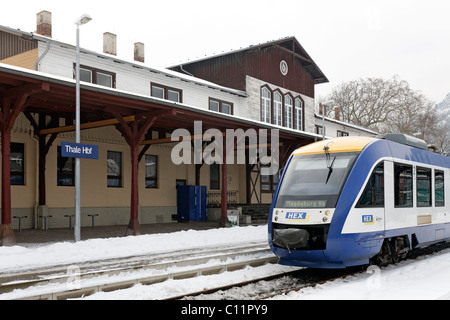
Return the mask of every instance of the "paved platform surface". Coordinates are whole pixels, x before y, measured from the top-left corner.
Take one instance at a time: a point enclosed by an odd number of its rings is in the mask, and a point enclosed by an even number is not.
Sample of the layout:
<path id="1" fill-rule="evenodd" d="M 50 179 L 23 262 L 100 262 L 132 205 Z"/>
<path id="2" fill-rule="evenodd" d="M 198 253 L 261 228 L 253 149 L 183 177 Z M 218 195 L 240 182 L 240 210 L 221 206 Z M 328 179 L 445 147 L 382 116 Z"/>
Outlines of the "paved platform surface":
<path id="1" fill-rule="evenodd" d="M 20 232 L 18 230 L 14 230 L 17 245 L 37 243 L 49 243 L 74 241 L 74 229 L 63 228 L 61 229 L 48 229 L 47 231 L 40 229 L 27 229 Z M 170 233 L 185 230 L 205 230 L 218 228 L 218 222 L 186 222 L 182 223 L 178 222 L 172 223 L 141 225 L 142 234 Z M 93 230 L 92 227 L 85 227 L 81 228 L 81 240 L 85 240 L 99 238 L 105 238 L 124 237 L 128 226 L 96 226 Z"/>

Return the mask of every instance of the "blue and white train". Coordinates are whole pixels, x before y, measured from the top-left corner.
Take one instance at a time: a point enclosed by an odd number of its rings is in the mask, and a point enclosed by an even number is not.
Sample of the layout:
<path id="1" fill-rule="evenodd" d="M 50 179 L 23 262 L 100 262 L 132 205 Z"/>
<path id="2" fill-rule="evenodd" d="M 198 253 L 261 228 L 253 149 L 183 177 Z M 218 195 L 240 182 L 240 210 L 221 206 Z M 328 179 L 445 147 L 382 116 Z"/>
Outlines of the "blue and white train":
<path id="1" fill-rule="evenodd" d="M 292 154 L 281 177 L 271 208 L 269 222 L 269 242 L 272 250 L 279 258 L 279 264 L 317 268 L 342 268 L 372 263 L 377 264 L 387 264 L 405 257 L 413 249 L 450 240 L 450 158 L 430 151 L 422 140 L 402 135 L 389 134 L 379 138 L 357 137 L 338 138 L 322 141 L 300 148 Z"/>

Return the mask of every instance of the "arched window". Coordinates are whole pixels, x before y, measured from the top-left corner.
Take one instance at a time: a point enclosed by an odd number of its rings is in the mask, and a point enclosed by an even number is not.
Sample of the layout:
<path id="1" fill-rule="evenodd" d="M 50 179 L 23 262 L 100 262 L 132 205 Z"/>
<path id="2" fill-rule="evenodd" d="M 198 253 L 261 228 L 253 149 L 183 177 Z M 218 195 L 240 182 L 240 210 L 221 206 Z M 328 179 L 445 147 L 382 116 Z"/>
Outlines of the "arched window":
<path id="1" fill-rule="evenodd" d="M 265 87 L 264 86 L 261 90 L 261 119 L 262 121 L 267 123 L 271 123 L 271 93 L 269 89 Z"/>
<path id="2" fill-rule="evenodd" d="M 294 122 L 294 128 L 297 130 L 303 130 L 303 103 L 301 99 L 296 97 L 295 102 Z"/>
<path id="3" fill-rule="evenodd" d="M 284 109 L 285 115 L 284 119 L 285 123 L 285 126 L 289 128 L 293 128 L 293 105 L 293 101 L 291 97 L 292 96 L 286 95 L 285 98 L 285 111 Z"/>
<path id="4" fill-rule="evenodd" d="M 282 126 L 283 122 L 282 113 L 282 97 L 281 93 L 277 92 L 275 92 L 274 95 L 274 124 L 277 125 Z"/>

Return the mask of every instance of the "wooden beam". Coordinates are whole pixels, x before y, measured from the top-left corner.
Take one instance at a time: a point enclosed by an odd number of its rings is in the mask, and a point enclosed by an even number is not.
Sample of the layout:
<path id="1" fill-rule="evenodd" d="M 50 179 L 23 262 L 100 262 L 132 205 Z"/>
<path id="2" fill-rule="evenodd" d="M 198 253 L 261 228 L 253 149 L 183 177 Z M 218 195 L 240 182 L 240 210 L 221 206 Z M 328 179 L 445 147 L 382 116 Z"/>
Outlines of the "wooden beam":
<path id="1" fill-rule="evenodd" d="M 277 45 L 277 48 L 290 54 L 298 58 L 303 61 L 307 62 L 311 64 L 313 64 L 312 60 L 302 56 L 294 51 L 292 51 L 283 47 L 279 45 Z"/>
<path id="2" fill-rule="evenodd" d="M 108 120 L 104 120 L 93 122 L 85 123 L 80 125 L 80 129 L 84 130 L 85 129 L 89 129 L 108 126 L 117 124 L 120 122 L 116 119 L 106 119 Z M 39 135 L 42 135 L 58 133 L 75 131 L 76 129 L 75 125 L 69 125 L 71 126 L 66 126 L 62 127 L 46 129 L 39 131 Z M 135 116 L 129 116 L 123 118 L 125 122 L 131 122 L 135 121 Z"/>
<path id="3" fill-rule="evenodd" d="M 213 135 L 205 135 L 200 135 L 182 136 L 177 139 L 173 140 L 171 139 L 173 138 L 167 138 L 150 140 L 146 140 L 141 142 L 141 145 L 153 145 L 158 144 L 177 143 L 186 140 L 190 141 L 198 139 L 202 140 L 205 138 L 209 139 L 215 136 Z M 225 137 L 227 133 L 222 133 L 222 136 Z"/>
<path id="4" fill-rule="evenodd" d="M 178 143 L 184 140 L 185 136 L 182 136 L 177 139 L 173 140 L 171 139 L 173 138 L 164 138 L 160 139 L 146 140 L 141 142 L 141 145 L 154 145 L 161 144 L 174 143 Z M 268 144 L 250 145 L 245 145 L 245 147 L 241 146 L 236 146 L 235 149 L 247 149 L 252 148 L 267 147 L 271 147 L 271 143 L 266 143 Z M 187 136 L 188 140 L 194 140 L 199 139 L 203 141 L 204 138 L 210 139 L 214 135 L 193 135 L 191 136 Z M 284 143 L 280 141 L 279 145 L 280 147 L 284 147 Z M 222 133 L 222 136 L 225 137 L 227 133 Z"/>
<path id="5" fill-rule="evenodd" d="M 45 82 L 41 82 L 43 83 L 33 84 L 29 84 L 22 86 L 9 89 L 3 91 L 2 94 L 5 97 L 12 97 L 21 96 L 25 94 L 26 94 L 27 98 L 38 93 L 45 92 L 49 92 L 50 90 L 50 84 Z"/>

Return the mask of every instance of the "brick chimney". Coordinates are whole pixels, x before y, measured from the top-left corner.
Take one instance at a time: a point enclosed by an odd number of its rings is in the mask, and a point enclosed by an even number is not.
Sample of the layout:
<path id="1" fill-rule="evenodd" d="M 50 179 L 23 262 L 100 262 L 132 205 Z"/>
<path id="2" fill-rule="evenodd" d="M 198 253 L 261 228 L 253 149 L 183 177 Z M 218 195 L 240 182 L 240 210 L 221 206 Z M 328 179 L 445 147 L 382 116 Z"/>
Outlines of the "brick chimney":
<path id="1" fill-rule="evenodd" d="M 138 42 L 134 44 L 134 59 L 135 61 L 144 63 L 145 61 L 145 48 L 143 43 L 139 42 Z"/>
<path id="2" fill-rule="evenodd" d="M 326 105 L 324 105 L 320 103 L 319 106 L 319 115 L 325 115 L 326 117 Z"/>
<path id="3" fill-rule="evenodd" d="M 48 11 L 43 11 L 38 13 L 37 14 L 37 34 L 49 37 L 52 37 L 52 13 Z"/>
<path id="4" fill-rule="evenodd" d="M 341 111 L 340 107 L 335 107 L 335 120 L 336 120 L 340 121 L 341 119 Z"/>
<path id="5" fill-rule="evenodd" d="M 103 52 L 107 54 L 110 54 L 116 56 L 117 54 L 117 37 L 115 34 L 107 32 L 106 31 L 103 35 Z"/>

